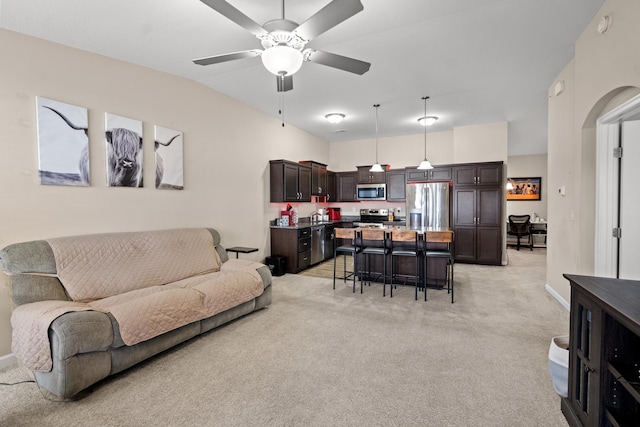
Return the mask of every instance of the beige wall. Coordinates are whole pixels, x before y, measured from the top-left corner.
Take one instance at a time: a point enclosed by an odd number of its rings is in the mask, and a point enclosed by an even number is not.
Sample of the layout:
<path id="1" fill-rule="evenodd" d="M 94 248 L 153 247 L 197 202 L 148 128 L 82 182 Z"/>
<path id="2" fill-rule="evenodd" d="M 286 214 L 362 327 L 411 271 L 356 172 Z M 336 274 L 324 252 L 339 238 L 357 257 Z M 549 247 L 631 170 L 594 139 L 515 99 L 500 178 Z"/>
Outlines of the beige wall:
<path id="1" fill-rule="evenodd" d="M 269 245 L 268 220 L 275 217 L 280 206 L 269 203 L 268 160 L 280 158 L 295 160 L 310 158 L 322 162 L 329 162 L 329 143 L 290 126 L 282 127 L 279 121 L 218 93 L 198 83 L 123 62 L 6 31 L 0 29 L 0 126 L 3 135 L 0 144 L 0 171 L 2 206 L 0 225 L 0 248 L 15 242 L 72 234 L 203 226 L 213 227 L 220 230 L 224 246 L 242 245 L 260 247 L 259 253 L 243 256 L 249 259 L 262 260 Z M 85 107 L 89 110 L 91 177 L 91 187 L 39 186 L 35 108 L 35 96 L 41 96 Z M 105 111 L 144 121 L 144 188 L 107 188 L 105 182 L 104 115 Z M 184 191 L 158 190 L 154 188 L 153 124 L 184 131 Z M 10 354 L 10 303 L 3 282 L 0 297 L 0 356 Z"/>
<path id="2" fill-rule="evenodd" d="M 540 155 L 531 155 L 509 156 L 507 164 L 507 177 L 541 177 L 541 201 L 507 201 L 507 207 L 506 211 L 507 215 L 520 215 L 536 213 L 541 218 L 547 218 L 547 202 L 550 196 L 548 192 L 547 177 L 547 154 Z"/>
<path id="3" fill-rule="evenodd" d="M 466 163 L 496 161 L 502 161 L 507 162 L 508 150 L 508 126 L 507 122 L 498 122 L 496 123 L 456 127 L 454 129 L 454 155 L 455 163 Z"/>
<path id="4" fill-rule="evenodd" d="M 455 127 L 452 131 L 427 133 L 427 157 L 433 165 L 460 163 L 494 161 L 507 161 L 508 130 L 506 121 L 481 125 Z M 378 159 L 381 164 L 389 164 L 391 168 L 403 168 L 409 166 L 416 166 L 423 160 L 425 143 L 424 134 L 411 135 L 383 138 L 378 139 Z M 355 166 L 370 165 L 375 162 L 375 139 L 330 143 L 330 158 L 329 169 L 335 171 L 355 171 Z"/>
<path id="5" fill-rule="evenodd" d="M 557 293 L 568 301 L 570 297 L 570 289 L 567 281 L 562 277 L 563 273 L 593 274 L 594 259 L 595 201 L 592 188 L 595 182 L 595 118 L 601 115 L 609 101 L 625 88 L 631 86 L 640 87 L 640 63 L 637 58 L 640 47 L 640 2 L 633 0 L 608 0 L 577 40 L 574 59 L 567 65 L 550 87 L 549 92 L 548 184 L 550 197 L 548 202 L 549 242 L 547 257 L 547 282 Z M 608 32 L 601 35 L 596 30 L 597 21 L 605 14 L 612 14 L 612 23 Z M 553 90 L 555 82 L 565 81 L 565 91 L 556 97 Z M 557 188 L 565 185 L 566 193 L 564 197 L 557 194 Z"/>
<path id="6" fill-rule="evenodd" d="M 424 158 L 425 137 L 423 133 L 403 136 L 379 138 L 378 143 L 378 159 L 381 164 L 388 164 L 392 168 L 403 168 L 409 166 L 417 166 Z M 367 139 L 351 141 L 330 143 L 330 159 L 328 167 L 333 171 L 355 171 L 355 166 L 370 165 L 375 162 L 375 139 Z M 427 133 L 427 157 L 434 164 L 444 164 L 453 163 L 453 131 Z"/>

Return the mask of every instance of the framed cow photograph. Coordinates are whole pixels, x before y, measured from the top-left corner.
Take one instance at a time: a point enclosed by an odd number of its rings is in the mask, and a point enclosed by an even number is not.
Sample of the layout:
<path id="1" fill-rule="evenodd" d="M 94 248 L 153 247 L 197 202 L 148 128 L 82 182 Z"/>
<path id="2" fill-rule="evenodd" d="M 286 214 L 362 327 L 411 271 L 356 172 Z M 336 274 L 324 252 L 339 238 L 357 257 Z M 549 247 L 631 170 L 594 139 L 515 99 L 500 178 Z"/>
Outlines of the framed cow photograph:
<path id="1" fill-rule="evenodd" d="M 143 125 L 141 121 L 120 116 L 109 113 L 105 113 L 106 166 L 107 185 L 111 187 L 143 187 Z"/>
<path id="2" fill-rule="evenodd" d="M 88 112 L 86 108 L 38 96 L 36 100 L 39 176 L 40 184 L 45 185 L 90 186 L 89 161 L 88 121 Z"/>
<path id="3" fill-rule="evenodd" d="M 155 184 L 157 189 L 172 189 L 181 190 L 184 188 L 183 183 L 183 136 L 182 132 L 156 125 L 154 128 L 155 146 L 154 145 L 156 165 Z"/>

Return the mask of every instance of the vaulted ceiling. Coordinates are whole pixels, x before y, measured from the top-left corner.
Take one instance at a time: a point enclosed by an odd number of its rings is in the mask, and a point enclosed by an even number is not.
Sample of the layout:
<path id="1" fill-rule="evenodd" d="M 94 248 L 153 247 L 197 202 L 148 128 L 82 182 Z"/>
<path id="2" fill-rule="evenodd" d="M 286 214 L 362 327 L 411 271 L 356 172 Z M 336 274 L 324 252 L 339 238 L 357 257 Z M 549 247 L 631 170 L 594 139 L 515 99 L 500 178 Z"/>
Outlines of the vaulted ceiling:
<path id="1" fill-rule="evenodd" d="M 332 142 L 372 138 L 375 134 L 375 103 L 379 104 L 379 133 L 380 137 L 423 133 L 417 120 L 424 112 L 423 96 L 428 95 L 427 114 L 440 117 L 428 132 L 447 131 L 459 126 L 505 121 L 509 122 L 509 155 L 538 154 L 547 152 L 547 89 L 574 54 L 574 42 L 603 4 L 603 0 L 362 0 L 364 10 L 315 38 L 306 46 L 369 62 L 372 68 L 362 76 L 306 61 L 294 77 L 294 89 L 284 94 L 285 122 Z M 201 83 L 275 117 L 279 117 L 280 96 L 276 90 L 275 77 L 264 68 L 259 57 L 208 66 L 194 65 L 192 59 L 237 51 L 261 48 L 259 41 L 245 30 L 198 0 L 134 0 L 0 0 L 0 27 L 191 79 Z M 282 0 L 227 0 L 230 4 L 261 25 L 270 20 L 282 18 Z M 285 17 L 300 24 L 328 4 L 330 0 L 285 0 Z M 347 118 L 339 125 L 329 124 L 323 116 L 330 112 L 342 112 Z"/>

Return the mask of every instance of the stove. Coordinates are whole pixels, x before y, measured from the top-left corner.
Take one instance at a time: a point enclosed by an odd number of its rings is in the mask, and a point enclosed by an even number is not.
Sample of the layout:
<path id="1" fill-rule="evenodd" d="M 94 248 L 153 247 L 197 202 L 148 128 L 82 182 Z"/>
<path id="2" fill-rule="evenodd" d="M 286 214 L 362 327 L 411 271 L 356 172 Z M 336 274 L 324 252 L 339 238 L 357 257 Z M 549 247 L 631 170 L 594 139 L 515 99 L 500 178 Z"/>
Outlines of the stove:
<path id="1" fill-rule="evenodd" d="M 364 228 L 379 228 L 384 225 L 384 221 L 388 221 L 388 217 L 389 213 L 388 209 L 360 209 L 360 221 L 355 224 L 356 226 Z"/>

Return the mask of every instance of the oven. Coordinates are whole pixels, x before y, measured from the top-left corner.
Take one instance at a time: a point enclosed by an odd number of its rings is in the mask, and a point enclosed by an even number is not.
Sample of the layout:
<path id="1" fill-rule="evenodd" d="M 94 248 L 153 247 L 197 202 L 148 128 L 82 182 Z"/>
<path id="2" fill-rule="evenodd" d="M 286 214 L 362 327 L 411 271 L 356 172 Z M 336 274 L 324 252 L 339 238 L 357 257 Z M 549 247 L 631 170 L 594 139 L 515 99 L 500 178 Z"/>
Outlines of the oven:
<path id="1" fill-rule="evenodd" d="M 384 226 L 384 222 L 388 221 L 388 217 L 389 213 L 388 209 L 360 209 L 360 221 L 355 224 L 357 227 L 366 228 L 380 228 Z"/>

